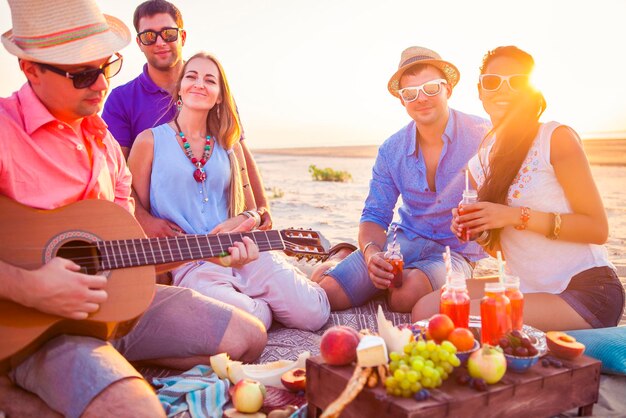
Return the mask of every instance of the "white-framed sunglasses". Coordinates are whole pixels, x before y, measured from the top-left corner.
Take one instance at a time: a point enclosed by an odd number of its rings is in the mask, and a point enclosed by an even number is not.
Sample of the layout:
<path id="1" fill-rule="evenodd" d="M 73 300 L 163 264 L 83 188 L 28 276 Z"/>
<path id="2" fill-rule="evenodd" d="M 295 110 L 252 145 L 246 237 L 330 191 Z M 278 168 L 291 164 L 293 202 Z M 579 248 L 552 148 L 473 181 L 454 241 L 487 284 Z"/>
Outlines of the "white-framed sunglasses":
<path id="1" fill-rule="evenodd" d="M 479 76 L 481 88 L 486 91 L 498 91 L 505 80 L 511 90 L 517 92 L 529 87 L 529 78 L 528 74 L 513 74 L 509 75 L 489 74 L 483 74 Z"/>
<path id="2" fill-rule="evenodd" d="M 440 93 L 442 89 L 440 85 L 448 83 L 445 79 L 435 79 L 418 86 L 411 86 L 403 88 L 398 90 L 398 93 L 403 101 L 406 103 L 414 101 L 418 98 L 420 90 L 425 95 L 430 97 L 435 96 Z"/>

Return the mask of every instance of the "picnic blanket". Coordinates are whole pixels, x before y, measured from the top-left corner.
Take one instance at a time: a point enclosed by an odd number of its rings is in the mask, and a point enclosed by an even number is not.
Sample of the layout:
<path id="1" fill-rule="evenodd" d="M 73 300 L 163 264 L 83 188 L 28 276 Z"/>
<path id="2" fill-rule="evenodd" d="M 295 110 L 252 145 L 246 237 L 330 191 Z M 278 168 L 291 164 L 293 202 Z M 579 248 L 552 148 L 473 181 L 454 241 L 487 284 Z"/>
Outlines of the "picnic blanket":
<path id="1" fill-rule="evenodd" d="M 192 418 L 221 418 L 224 407 L 229 400 L 228 389 L 231 383 L 226 379 L 219 379 L 209 366 L 199 365 L 179 375 L 152 379 L 152 384 L 156 387 L 158 397 L 168 417 L 172 417 L 187 411 Z"/>

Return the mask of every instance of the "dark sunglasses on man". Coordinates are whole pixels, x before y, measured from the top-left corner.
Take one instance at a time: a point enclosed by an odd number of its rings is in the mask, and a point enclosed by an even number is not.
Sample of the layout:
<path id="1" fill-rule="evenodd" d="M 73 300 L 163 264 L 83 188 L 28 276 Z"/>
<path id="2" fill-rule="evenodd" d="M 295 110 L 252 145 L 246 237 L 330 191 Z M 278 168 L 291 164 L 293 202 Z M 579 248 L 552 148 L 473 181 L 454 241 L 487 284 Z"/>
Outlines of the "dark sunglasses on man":
<path id="1" fill-rule="evenodd" d="M 143 31 L 137 34 L 138 39 L 143 45 L 147 46 L 152 45 L 156 43 L 159 35 L 166 43 L 174 42 L 178 39 L 179 33 L 182 29 L 178 28 L 171 27 L 167 27 L 160 30 L 161 31 L 147 30 Z"/>
<path id="2" fill-rule="evenodd" d="M 122 66 L 123 58 L 121 54 L 115 53 L 113 60 L 106 63 L 99 68 L 94 68 L 78 72 L 71 73 L 49 64 L 39 63 L 40 66 L 55 73 L 63 76 L 72 80 L 74 88 L 79 89 L 88 88 L 96 82 L 101 73 L 104 75 L 107 80 L 118 74 Z"/>

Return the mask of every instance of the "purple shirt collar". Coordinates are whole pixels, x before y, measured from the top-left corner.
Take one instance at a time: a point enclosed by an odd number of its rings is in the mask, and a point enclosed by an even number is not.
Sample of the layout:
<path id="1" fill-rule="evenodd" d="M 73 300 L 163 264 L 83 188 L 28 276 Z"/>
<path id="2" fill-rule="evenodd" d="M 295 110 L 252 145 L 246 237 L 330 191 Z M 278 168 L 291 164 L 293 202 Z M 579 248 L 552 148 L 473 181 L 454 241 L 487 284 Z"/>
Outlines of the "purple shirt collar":
<path id="1" fill-rule="evenodd" d="M 148 63 L 144 64 L 142 73 L 138 76 L 139 81 L 144 88 L 150 93 L 163 92 L 169 94 L 166 90 L 158 86 L 150 77 L 148 70 Z"/>

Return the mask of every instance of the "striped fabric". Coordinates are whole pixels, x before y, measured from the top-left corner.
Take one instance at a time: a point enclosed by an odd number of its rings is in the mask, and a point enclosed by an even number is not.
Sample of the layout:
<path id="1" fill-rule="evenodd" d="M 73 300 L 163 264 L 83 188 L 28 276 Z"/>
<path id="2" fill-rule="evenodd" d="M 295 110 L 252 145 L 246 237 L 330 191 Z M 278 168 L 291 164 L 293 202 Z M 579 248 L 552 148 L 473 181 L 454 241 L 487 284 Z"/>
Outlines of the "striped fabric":
<path id="1" fill-rule="evenodd" d="M 77 40 L 82 39 L 105 32 L 110 29 L 106 22 L 97 22 L 85 26 L 74 28 L 60 32 L 41 36 L 26 37 L 13 36 L 16 45 L 23 49 L 45 48 L 60 45 Z"/>
<path id="2" fill-rule="evenodd" d="M 157 395 L 168 417 L 172 417 L 187 410 L 192 418 L 205 418 L 222 417 L 224 406 L 229 400 L 228 389 L 231 383 L 226 379 L 220 379 L 215 375 L 210 367 L 203 365 L 199 365 L 179 375 L 161 378 L 154 378 L 152 382 L 157 388 Z"/>

